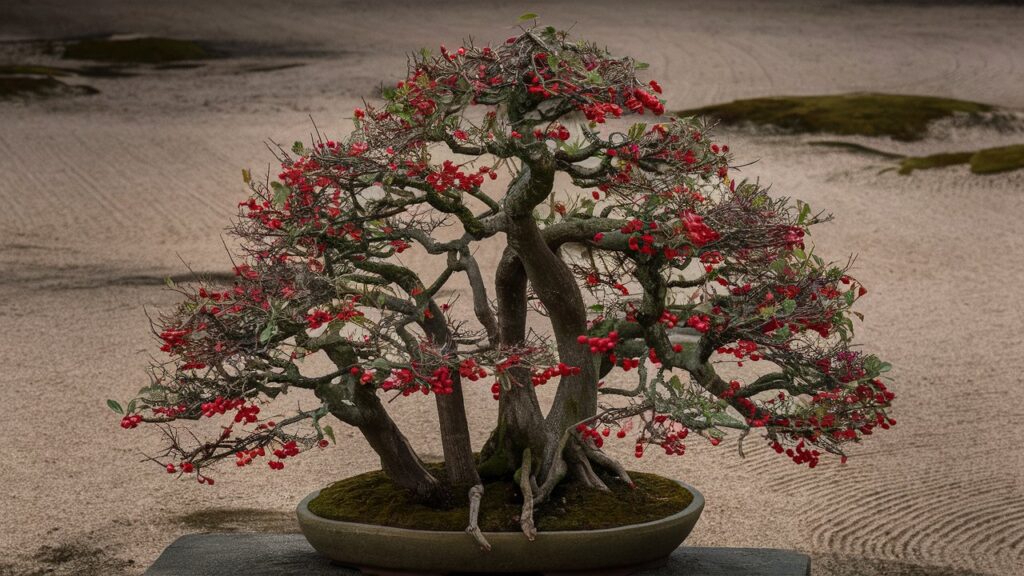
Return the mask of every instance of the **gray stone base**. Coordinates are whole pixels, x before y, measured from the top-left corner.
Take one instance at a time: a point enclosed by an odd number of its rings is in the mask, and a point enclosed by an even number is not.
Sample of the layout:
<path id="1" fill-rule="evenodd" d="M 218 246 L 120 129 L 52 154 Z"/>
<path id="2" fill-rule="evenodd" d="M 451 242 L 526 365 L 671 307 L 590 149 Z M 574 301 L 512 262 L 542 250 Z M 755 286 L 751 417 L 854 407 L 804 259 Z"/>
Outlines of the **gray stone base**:
<path id="1" fill-rule="evenodd" d="M 301 534 L 195 534 L 181 537 L 170 545 L 145 574 L 149 576 L 279 576 L 293 574 L 308 576 L 360 576 L 359 570 L 334 565 L 316 553 Z M 810 576 L 810 558 L 803 554 L 786 550 L 747 548 L 704 548 L 683 546 L 676 550 L 665 565 L 634 572 L 636 576 Z"/>

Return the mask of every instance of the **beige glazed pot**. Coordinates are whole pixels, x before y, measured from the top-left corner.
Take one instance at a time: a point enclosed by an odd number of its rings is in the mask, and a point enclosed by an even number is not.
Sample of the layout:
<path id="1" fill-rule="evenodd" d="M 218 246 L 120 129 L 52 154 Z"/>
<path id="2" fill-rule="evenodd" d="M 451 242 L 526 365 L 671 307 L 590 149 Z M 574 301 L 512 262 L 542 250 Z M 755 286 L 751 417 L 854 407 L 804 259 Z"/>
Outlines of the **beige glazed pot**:
<path id="1" fill-rule="evenodd" d="M 332 520 L 319 517 L 308 510 L 308 503 L 320 493 L 313 492 L 298 505 L 297 512 L 300 528 L 311 545 L 321 554 L 340 564 L 359 568 L 366 574 L 386 575 L 391 574 L 507 573 L 580 574 L 628 574 L 637 567 L 653 565 L 665 560 L 688 536 L 703 510 L 704 498 L 697 490 L 686 484 L 678 483 L 694 495 L 692 502 L 680 512 L 655 521 L 606 529 L 575 531 L 539 532 L 532 543 L 520 532 L 484 532 L 493 549 L 484 552 L 466 532 L 414 530 Z"/>

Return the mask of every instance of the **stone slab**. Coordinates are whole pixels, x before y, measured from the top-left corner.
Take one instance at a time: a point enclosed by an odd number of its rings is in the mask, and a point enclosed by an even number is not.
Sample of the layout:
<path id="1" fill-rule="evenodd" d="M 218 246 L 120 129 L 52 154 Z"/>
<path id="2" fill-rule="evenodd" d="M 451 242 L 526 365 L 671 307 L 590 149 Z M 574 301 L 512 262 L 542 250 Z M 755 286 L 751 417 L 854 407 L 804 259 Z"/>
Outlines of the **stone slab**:
<path id="1" fill-rule="evenodd" d="M 171 544 L 146 572 L 146 576 L 278 576 L 292 574 L 307 576 L 361 576 L 359 570 L 338 566 L 316 553 L 301 534 L 236 533 L 232 534 L 195 534 L 183 536 Z M 790 550 L 748 548 L 723 548 L 682 546 L 675 551 L 665 565 L 636 572 L 636 576 L 810 576 L 810 557 Z"/>

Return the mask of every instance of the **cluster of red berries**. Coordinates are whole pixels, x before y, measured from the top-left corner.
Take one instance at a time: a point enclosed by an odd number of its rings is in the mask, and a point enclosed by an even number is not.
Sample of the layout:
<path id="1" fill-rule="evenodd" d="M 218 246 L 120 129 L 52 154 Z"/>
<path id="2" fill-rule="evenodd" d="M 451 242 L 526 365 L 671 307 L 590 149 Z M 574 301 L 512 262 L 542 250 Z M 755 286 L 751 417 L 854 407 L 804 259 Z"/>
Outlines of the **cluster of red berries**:
<path id="1" fill-rule="evenodd" d="M 720 239 L 720 234 L 708 226 L 704 222 L 703 217 L 690 210 L 686 210 L 680 214 L 681 222 L 690 241 L 696 246 L 702 246 Z"/>
<path id="2" fill-rule="evenodd" d="M 139 414 L 131 414 L 125 416 L 121 419 L 120 426 L 124 429 L 133 429 L 137 427 L 142 421 L 142 416 Z"/>
<path id="3" fill-rule="evenodd" d="M 356 309 L 358 299 L 354 298 L 346 303 L 341 310 L 334 313 L 319 309 L 315 310 L 306 316 L 306 322 L 309 329 L 316 329 L 334 320 L 338 320 L 343 322 L 347 322 L 357 317 L 363 316 L 362 312 Z"/>
<path id="4" fill-rule="evenodd" d="M 435 394 L 449 394 L 453 393 L 453 381 L 450 370 L 447 366 L 441 366 L 433 371 L 428 381 L 430 390 Z"/>
<path id="5" fill-rule="evenodd" d="M 601 354 L 612 351 L 618 343 L 618 332 L 612 331 L 605 337 L 589 337 L 585 335 L 578 336 L 577 341 L 581 344 L 585 344 L 589 346 L 591 353 L 599 353 Z"/>
<path id="6" fill-rule="evenodd" d="M 666 325 L 666 327 L 670 329 L 675 327 L 680 319 L 674 314 L 667 310 L 663 310 L 662 314 L 659 320 L 661 323 Z"/>
<path id="7" fill-rule="evenodd" d="M 605 123 L 607 115 L 610 114 L 617 118 L 622 116 L 622 108 L 618 105 L 613 103 L 597 102 L 592 103 L 580 104 L 578 107 L 584 114 L 588 121 L 599 123 Z"/>
<path id="8" fill-rule="evenodd" d="M 190 462 L 185 461 L 180 464 L 180 470 L 183 473 L 190 473 L 194 471 L 194 465 Z M 171 474 L 176 473 L 179 469 L 175 467 L 174 463 L 168 463 L 165 467 L 167 473 Z"/>
<path id="9" fill-rule="evenodd" d="M 624 371 L 627 372 L 640 366 L 641 362 L 638 358 L 622 358 L 621 365 Z M 614 354 L 609 355 L 610 360 L 614 363 L 616 359 Z"/>
<path id="10" fill-rule="evenodd" d="M 171 353 L 176 349 L 181 348 L 186 346 L 188 342 L 187 337 L 192 331 L 184 328 L 179 329 L 169 328 L 162 331 L 159 337 L 163 340 L 164 344 L 160 348 L 161 351 Z"/>
<path id="11" fill-rule="evenodd" d="M 173 419 L 187 411 L 187 407 L 183 404 L 175 406 L 157 406 L 152 408 L 152 412 L 157 415 L 161 415 L 169 419 Z"/>
<path id="12" fill-rule="evenodd" d="M 236 412 L 234 419 L 235 423 L 253 423 L 257 421 L 260 410 L 259 406 L 254 403 L 248 406 L 239 406 Z"/>
<path id="13" fill-rule="evenodd" d="M 461 376 L 471 381 L 475 381 L 488 376 L 487 370 L 476 364 L 475 360 L 470 358 L 462 361 L 459 365 L 459 372 Z"/>
<path id="14" fill-rule="evenodd" d="M 235 453 L 236 459 L 236 466 L 243 467 L 249 464 L 257 457 L 261 457 L 265 456 L 265 451 L 262 446 L 251 450 L 242 450 Z"/>
<path id="15" fill-rule="evenodd" d="M 352 366 L 349 371 L 353 376 L 358 377 L 361 384 L 369 384 L 373 382 L 375 372 L 371 371 L 363 371 L 359 366 Z"/>
<path id="16" fill-rule="evenodd" d="M 535 372 L 531 375 L 531 379 L 533 386 L 537 386 L 545 384 L 552 378 L 557 376 L 562 377 L 579 374 L 581 369 L 576 366 L 569 366 L 564 363 L 559 363 L 558 365 L 545 368 L 543 371 Z"/>
<path id="17" fill-rule="evenodd" d="M 585 442 L 589 439 L 591 440 L 596 448 L 602 448 L 604 440 L 603 438 L 609 435 L 610 431 L 606 426 L 602 432 L 600 432 L 595 428 L 582 423 L 577 425 L 576 429 L 579 435 L 581 440 Z"/>
<path id="18" fill-rule="evenodd" d="M 296 441 L 292 440 L 284 443 L 281 448 L 273 450 L 273 454 L 279 461 L 269 461 L 268 464 L 271 469 L 279 470 L 284 468 L 284 464 L 281 460 L 291 457 L 297 456 L 299 452 Z"/>
<path id="19" fill-rule="evenodd" d="M 690 316 L 687 320 L 687 326 L 688 326 L 702 333 L 707 333 L 711 326 L 710 319 L 707 315 L 701 314 Z"/>
<path id="20" fill-rule="evenodd" d="M 489 173 L 489 167 L 481 167 L 477 173 L 467 173 L 460 170 L 458 166 L 449 160 L 445 160 L 440 170 L 431 172 L 427 175 L 426 180 L 436 192 L 442 193 L 447 191 L 454 187 L 467 192 L 482 185 L 484 180 L 484 174 Z"/>
<path id="21" fill-rule="evenodd" d="M 642 115 L 646 109 L 650 110 L 656 115 L 662 115 L 665 110 L 664 105 L 657 97 L 643 89 L 634 89 L 627 97 L 623 104 L 633 112 Z"/>
<path id="22" fill-rule="evenodd" d="M 539 129 L 535 130 L 533 134 L 536 139 L 541 140 L 546 138 L 555 139 L 562 141 L 567 141 L 571 136 L 570 131 L 563 125 L 559 124 L 545 132 Z"/>
<path id="23" fill-rule="evenodd" d="M 810 469 L 816 467 L 819 461 L 820 453 L 818 450 L 807 450 L 805 447 L 805 441 L 802 440 L 793 448 L 784 449 L 782 445 L 778 442 L 773 442 L 772 446 L 775 451 L 780 454 L 784 452 L 797 465 L 807 463 Z"/>
<path id="24" fill-rule="evenodd" d="M 759 347 L 755 342 L 747 340 L 738 340 L 735 346 L 723 346 L 718 348 L 717 351 L 720 354 L 732 354 L 738 359 L 748 358 L 752 361 L 758 361 L 763 357 L 756 353 Z"/>
<path id="25" fill-rule="evenodd" d="M 666 455 L 675 455 L 680 456 L 685 455 L 686 446 L 683 442 L 688 435 L 689 429 L 684 427 L 681 431 L 668 433 L 659 444 L 664 450 Z"/>
<path id="26" fill-rule="evenodd" d="M 213 402 L 206 402 L 201 404 L 201 410 L 204 416 L 208 418 L 218 414 L 223 415 L 229 410 L 241 407 L 245 404 L 245 399 L 240 397 L 233 399 L 226 399 L 221 396 L 217 396 Z"/>

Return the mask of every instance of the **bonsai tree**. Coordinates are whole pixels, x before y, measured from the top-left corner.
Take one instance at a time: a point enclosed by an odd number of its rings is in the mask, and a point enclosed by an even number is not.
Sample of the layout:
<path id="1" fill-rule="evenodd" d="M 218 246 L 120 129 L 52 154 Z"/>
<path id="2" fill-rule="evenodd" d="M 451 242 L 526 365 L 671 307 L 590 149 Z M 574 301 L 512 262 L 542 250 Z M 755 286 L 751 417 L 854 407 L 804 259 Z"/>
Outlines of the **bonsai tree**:
<path id="1" fill-rule="evenodd" d="M 150 384 L 123 411 L 122 427 L 159 424 L 168 442 L 166 452 L 151 458 L 171 473 L 191 475 L 212 486 L 211 467 L 226 460 L 280 470 L 293 457 L 329 444 L 332 418 L 360 430 L 392 482 L 427 503 L 469 498 L 468 531 L 488 546 L 477 525 L 484 478 L 514 478 L 523 495 L 521 529 L 533 538 L 532 510 L 566 480 L 607 491 L 598 470 L 631 484 L 625 467 L 601 449 L 612 436 L 634 443 L 637 458 L 654 445 L 668 454 L 683 455 L 687 439 L 701 437 L 717 445 L 728 430 L 761 435 L 776 451 L 813 469 L 824 452 L 845 457 L 844 447 L 896 422 L 887 415 L 893 395 L 880 379 L 888 364 L 851 347 L 853 305 L 866 291 L 842 265 L 829 264 L 804 243 L 809 227 L 829 219 L 803 203 L 773 196 L 760 184 L 734 178 L 729 147 L 717 143 L 701 119 L 666 117 L 659 84 L 638 79 L 642 64 L 549 28 L 531 27 L 497 47 L 472 45 L 413 56 L 406 79 L 383 91 L 384 103 L 355 110 L 351 135 L 335 141 L 321 135 L 277 153 L 282 171 L 262 182 L 243 172 L 251 192 L 232 231 L 240 246 L 233 285 L 217 287 L 203 282 L 173 288 L 184 296 L 180 306 L 154 323 L 168 361 L 153 364 Z M 443 476 L 423 464 L 383 401 L 431 401 L 436 405 L 444 457 Z M 498 404 L 497 419 L 478 456 L 472 449 L 463 389 L 488 386 Z M 271 421 L 260 408 L 268 401 L 296 388 L 311 391 L 320 402 Z M 442 297 L 460 276 L 468 283 L 471 302 Z M 483 243 L 501 247 L 498 262 L 479 262 L 473 252 Z M 603 385 L 614 371 L 626 372 L 636 383 L 622 388 Z M 184 435 L 178 421 L 216 419 L 220 426 L 200 426 Z M 538 386 L 558 387 L 546 412 L 535 391 Z M 719 375 L 746 362 L 752 376 L 741 380 Z M 649 121 L 627 124 L 630 114 Z"/>

